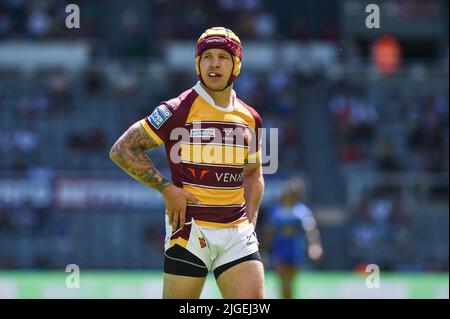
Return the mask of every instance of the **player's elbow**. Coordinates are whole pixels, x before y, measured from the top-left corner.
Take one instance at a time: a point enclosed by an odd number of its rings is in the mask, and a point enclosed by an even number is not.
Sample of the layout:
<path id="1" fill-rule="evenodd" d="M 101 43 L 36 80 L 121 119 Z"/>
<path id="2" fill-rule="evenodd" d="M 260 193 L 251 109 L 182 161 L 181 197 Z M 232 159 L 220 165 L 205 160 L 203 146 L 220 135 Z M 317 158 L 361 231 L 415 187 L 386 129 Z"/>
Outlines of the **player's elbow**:
<path id="1" fill-rule="evenodd" d="M 261 168 L 259 167 L 257 168 L 256 168 L 246 172 L 244 170 L 244 178 L 252 181 L 261 185 L 264 185 L 264 179 Z"/>
<path id="2" fill-rule="evenodd" d="M 117 163 L 120 159 L 120 153 L 117 148 L 115 143 L 111 149 L 110 149 L 109 153 L 109 157 L 113 162 Z"/>
<path id="3" fill-rule="evenodd" d="M 244 179 L 245 177 L 257 179 L 261 176 L 262 176 L 262 168 L 260 164 L 248 164 L 244 169 Z"/>

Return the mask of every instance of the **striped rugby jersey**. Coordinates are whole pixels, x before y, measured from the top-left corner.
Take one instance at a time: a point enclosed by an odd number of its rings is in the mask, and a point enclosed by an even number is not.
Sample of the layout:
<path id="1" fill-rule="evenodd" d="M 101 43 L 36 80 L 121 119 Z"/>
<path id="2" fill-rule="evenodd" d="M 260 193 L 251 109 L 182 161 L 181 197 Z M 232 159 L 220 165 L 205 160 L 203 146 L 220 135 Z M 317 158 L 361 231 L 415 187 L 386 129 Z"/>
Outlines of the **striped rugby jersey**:
<path id="1" fill-rule="evenodd" d="M 232 104 L 226 108 L 216 106 L 213 100 L 198 82 L 193 88 L 184 92 L 178 97 L 162 103 L 147 117 L 140 121 L 145 130 L 158 144 L 165 144 L 166 152 L 174 184 L 188 191 L 201 201 L 201 205 L 187 204 L 186 223 L 193 217 L 198 225 L 213 227 L 229 227 L 249 222 L 246 216 L 243 183 L 243 173 L 244 165 L 248 162 L 260 162 L 260 138 L 258 130 L 262 127 L 262 122 L 258 113 L 236 97 L 236 92 L 232 91 Z M 176 128 L 183 128 L 184 133 L 170 138 Z M 173 155 L 178 155 L 175 161 Z"/>

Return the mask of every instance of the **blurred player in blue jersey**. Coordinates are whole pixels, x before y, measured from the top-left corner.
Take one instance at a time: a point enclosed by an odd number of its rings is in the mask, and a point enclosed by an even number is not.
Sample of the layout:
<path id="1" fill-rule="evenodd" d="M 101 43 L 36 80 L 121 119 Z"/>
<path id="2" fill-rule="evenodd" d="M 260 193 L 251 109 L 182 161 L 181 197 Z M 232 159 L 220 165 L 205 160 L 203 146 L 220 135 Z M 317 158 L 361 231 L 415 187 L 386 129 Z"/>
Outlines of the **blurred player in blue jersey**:
<path id="1" fill-rule="evenodd" d="M 281 280 L 282 294 L 283 298 L 288 299 L 293 298 L 293 285 L 297 274 L 301 267 L 307 263 L 308 257 L 315 262 L 322 257 L 323 251 L 320 236 L 315 219 L 311 210 L 304 204 L 305 194 L 304 184 L 302 180 L 298 178 L 292 178 L 287 182 L 287 186 L 282 195 L 280 203 L 275 205 L 269 209 L 267 218 L 265 239 L 269 243 L 268 248 L 270 255 L 270 261 L 274 266 Z"/>

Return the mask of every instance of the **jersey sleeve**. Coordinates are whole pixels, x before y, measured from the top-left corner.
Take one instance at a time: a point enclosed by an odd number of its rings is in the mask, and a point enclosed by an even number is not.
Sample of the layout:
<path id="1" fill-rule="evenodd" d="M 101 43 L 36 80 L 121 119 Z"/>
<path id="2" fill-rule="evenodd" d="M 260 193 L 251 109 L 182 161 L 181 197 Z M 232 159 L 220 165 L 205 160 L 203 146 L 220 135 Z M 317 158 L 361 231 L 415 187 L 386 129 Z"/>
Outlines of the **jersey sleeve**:
<path id="1" fill-rule="evenodd" d="M 172 108 L 170 104 L 163 103 L 155 108 L 151 114 L 140 121 L 146 132 L 160 145 L 168 142 L 169 140 L 171 131 L 177 126 L 176 115 L 177 117 L 176 110 Z"/>

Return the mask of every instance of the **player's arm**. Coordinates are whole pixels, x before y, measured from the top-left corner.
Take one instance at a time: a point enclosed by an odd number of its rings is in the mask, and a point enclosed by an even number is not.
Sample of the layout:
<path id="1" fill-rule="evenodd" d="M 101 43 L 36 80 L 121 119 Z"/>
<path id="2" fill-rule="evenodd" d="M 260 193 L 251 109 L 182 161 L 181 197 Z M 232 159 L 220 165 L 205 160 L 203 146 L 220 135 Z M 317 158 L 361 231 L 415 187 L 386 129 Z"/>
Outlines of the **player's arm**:
<path id="1" fill-rule="evenodd" d="M 119 138 L 110 150 L 110 157 L 119 167 L 136 180 L 160 192 L 172 184 L 155 168 L 153 163 L 145 151 L 149 150 L 158 146 L 158 143 L 145 132 L 145 130 L 139 122 L 136 122 Z"/>
<path id="2" fill-rule="evenodd" d="M 257 219 L 260 205 L 263 196 L 264 190 L 264 180 L 260 163 L 253 163 L 251 164 L 247 164 L 244 168 L 244 195 L 246 206 L 247 215 L 251 223 L 252 223 L 256 226 Z"/>
<path id="3" fill-rule="evenodd" d="M 186 203 L 190 201 L 197 204 L 200 202 L 194 196 L 181 188 L 175 186 L 162 175 L 155 167 L 149 156 L 144 152 L 160 145 L 145 130 L 140 122 L 136 122 L 119 138 L 110 150 L 110 158 L 129 175 L 138 181 L 162 193 L 165 202 L 166 212 L 169 218 L 169 222 L 174 230 L 179 227 L 184 228 L 185 220 Z"/>
<path id="4" fill-rule="evenodd" d="M 303 224 L 303 226 L 308 243 L 308 254 L 311 259 L 316 261 L 322 258 L 323 254 L 323 250 L 321 241 L 321 237 L 319 232 L 315 218 L 312 215 L 307 217 L 307 220 Z"/>

